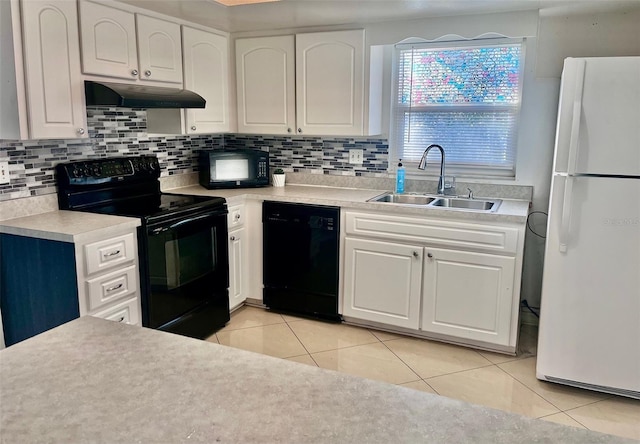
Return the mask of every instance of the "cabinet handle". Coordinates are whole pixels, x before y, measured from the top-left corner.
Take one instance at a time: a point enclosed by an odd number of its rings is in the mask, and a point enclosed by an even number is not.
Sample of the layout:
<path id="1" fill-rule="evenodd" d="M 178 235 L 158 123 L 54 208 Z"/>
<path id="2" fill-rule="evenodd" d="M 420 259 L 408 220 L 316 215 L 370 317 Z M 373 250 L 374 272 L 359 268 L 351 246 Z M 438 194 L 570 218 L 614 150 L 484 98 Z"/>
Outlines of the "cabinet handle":
<path id="1" fill-rule="evenodd" d="M 151 76 L 151 72 L 150 70 L 146 70 L 144 73 L 146 77 L 150 77 Z"/>
<path id="2" fill-rule="evenodd" d="M 413 255 L 416 259 L 417 258 L 419 257 L 419 253 L 415 251 L 413 251 Z"/>
<path id="3" fill-rule="evenodd" d="M 123 322 L 125 320 L 125 316 L 121 316 L 118 320 L 117 322 Z"/>
<path id="4" fill-rule="evenodd" d="M 118 255 L 122 251 L 118 250 L 115 250 L 115 251 L 108 253 L 103 254 L 103 257 L 106 258 Z"/>
<path id="5" fill-rule="evenodd" d="M 236 239 L 236 237 L 235 236 L 231 236 L 230 239 L 231 241 L 235 241 Z"/>
<path id="6" fill-rule="evenodd" d="M 236 220 L 239 220 L 241 217 L 241 215 L 239 214 L 237 214 L 234 216 Z"/>
<path id="7" fill-rule="evenodd" d="M 78 128 L 77 130 L 77 134 L 82 135 L 85 133 L 85 129 L 83 128 Z"/>
<path id="8" fill-rule="evenodd" d="M 137 69 L 133 69 L 131 72 L 131 75 L 134 76 L 138 76 L 139 73 Z"/>
<path id="9" fill-rule="evenodd" d="M 302 129 L 300 128 L 299 127 L 297 131 L 299 132 L 297 133 L 302 133 Z"/>
<path id="10" fill-rule="evenodd" d="M 191 126 L 191 130 L 194 131 L 196 130 L 196 126 Z"/>
<path id="11" fill-rule="evenodd" d="M 119 289 L 123 287 L 123 283 L 121 283 L 112 287 L 107 288 L 106 291 L 107 292 L 111 292 Z"/>
<path id="12" fill-rule="evenodd" d="M 427 256 L 429 258 L 433 258 L 433 257 L 432 253 L 428 253 Z"/>
<path id="13" fill-rule="evenodd" d="M 290 133 L 292 132 L 292 129 L 291 128 L 287 128 L 287 132 Z"/>

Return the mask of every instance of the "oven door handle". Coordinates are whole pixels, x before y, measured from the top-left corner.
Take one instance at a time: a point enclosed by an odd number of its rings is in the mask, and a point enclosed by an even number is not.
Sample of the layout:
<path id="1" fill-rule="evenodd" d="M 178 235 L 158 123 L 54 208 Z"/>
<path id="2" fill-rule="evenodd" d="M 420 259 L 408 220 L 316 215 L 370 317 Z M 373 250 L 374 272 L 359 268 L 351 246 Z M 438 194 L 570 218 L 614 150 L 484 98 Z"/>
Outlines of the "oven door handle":
<path id="1" fill-rule="evenodd" d="M 157 235 L 170 230 L 175 229 L 183 225 L 213 217 L 219 215 L 215 213 L 209 213 L 207 214 L 193 217 L 170 224 L 172 225 L 155 228 L 150 230 L 151 235 Z"/>

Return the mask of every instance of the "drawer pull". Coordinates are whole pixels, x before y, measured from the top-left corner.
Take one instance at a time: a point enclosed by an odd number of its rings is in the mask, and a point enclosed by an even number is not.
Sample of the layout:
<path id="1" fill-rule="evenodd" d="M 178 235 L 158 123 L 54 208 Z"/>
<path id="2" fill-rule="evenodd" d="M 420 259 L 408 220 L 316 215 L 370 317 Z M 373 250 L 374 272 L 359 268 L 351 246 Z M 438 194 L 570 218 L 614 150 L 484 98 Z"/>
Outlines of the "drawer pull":
<path id="1" fill-rule="evenodd" d="M 119 289 L 123 287 L 123 283 L 121 283 L 112 287 L 107 288 L 106 291 L 107 292 L 111 292 Z"/>
<path id="2" fill-rule="evenodd" d="M 237 214 L 234 216 L 236 220 L 239 220 L 241 217 L 241 215 L 239 214 Z"/>
<path id="3" fill-rule="evenodd" d="M 118 320 L 117 322 L 123 322 L 125 320 L 125 316 L 121 316 Z"/>
<path id="4" fill-rule="evenodd" d="M 108 253 L 106 253 L 102 256 L 106 258 L 115 256 L 119 254 L 120 254 L 121 251 L 119 250 L 115 250 L 115 251 Z"/>

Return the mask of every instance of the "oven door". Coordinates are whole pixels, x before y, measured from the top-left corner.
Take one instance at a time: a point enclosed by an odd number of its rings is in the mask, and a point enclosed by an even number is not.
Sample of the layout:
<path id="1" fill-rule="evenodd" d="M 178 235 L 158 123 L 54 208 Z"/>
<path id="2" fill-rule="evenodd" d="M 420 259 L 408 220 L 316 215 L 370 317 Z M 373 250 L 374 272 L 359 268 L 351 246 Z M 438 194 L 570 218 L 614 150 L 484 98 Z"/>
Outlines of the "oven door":
<path id="1" fill-rule="evenodd" d="M 145 284 L 143 290 L 143 326 L 171 331 L 175 330 L 172 325 L 193 317 L 193 313 L 212 305 L 225 305 L 228 320 L 228 282 L 227 210 L 224 208 L 187 216 L 177 217 L 157 223 L 148 223 L 146 231 L 146 268 L 142 280 Z"/>

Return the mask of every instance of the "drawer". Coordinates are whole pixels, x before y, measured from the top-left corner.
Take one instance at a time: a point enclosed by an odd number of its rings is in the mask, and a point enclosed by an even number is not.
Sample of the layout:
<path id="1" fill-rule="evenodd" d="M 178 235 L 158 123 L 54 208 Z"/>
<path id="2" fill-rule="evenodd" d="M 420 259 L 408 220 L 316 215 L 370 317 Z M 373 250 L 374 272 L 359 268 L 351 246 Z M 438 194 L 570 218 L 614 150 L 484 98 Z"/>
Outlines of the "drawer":
<path id="1" fill-rule="evenodd" d="M 133 297 L 133 298 L 126 300 L 114 305 L 111 307 L 102 311 L 91 314 L 91 316 L 113 321 L 125 323 L 133 325 L 140 325 L 140 316 L 139 301 L 138 297 Z"/>
<path id="2" fill-rule="evenodd" d="M 88 310 L 92 311 L 102 307 L 116 300 L 137 292 L 138 284 L 138 271 L 135 264 L 126 268 L 115 271 L 86 281 Z"/>
<path id="3" fill-rule="evenodd" d="M 452 247 L 457 248 L 506 254 L 510 253 L 515 254 L 518 245 L 519 233 L 519 228 L 497 225 L 461 222 L 379 214 L 352 212 L 345 212 L 344 228 L 347 235 L 352 235 L 390 240 L 404 241 L 426 245 Z"/>
<path id="4" fill-rule="evenodd" d="M 126 263 L 135 259 L 137 253 L 133 232 L 109 239 L 88 244 L 84 246 L 86 273 L 88 275 L 115 267 Z"/>
<path id="5" fill-rule="evenodd" d="M 229 208 L 228 219 L 228 230 L 230 231 L 236 228 L 238 228 L 244 225 L 245 217 L 245 205 L 239 205 L 237 206 L 233 206 Z"/>

